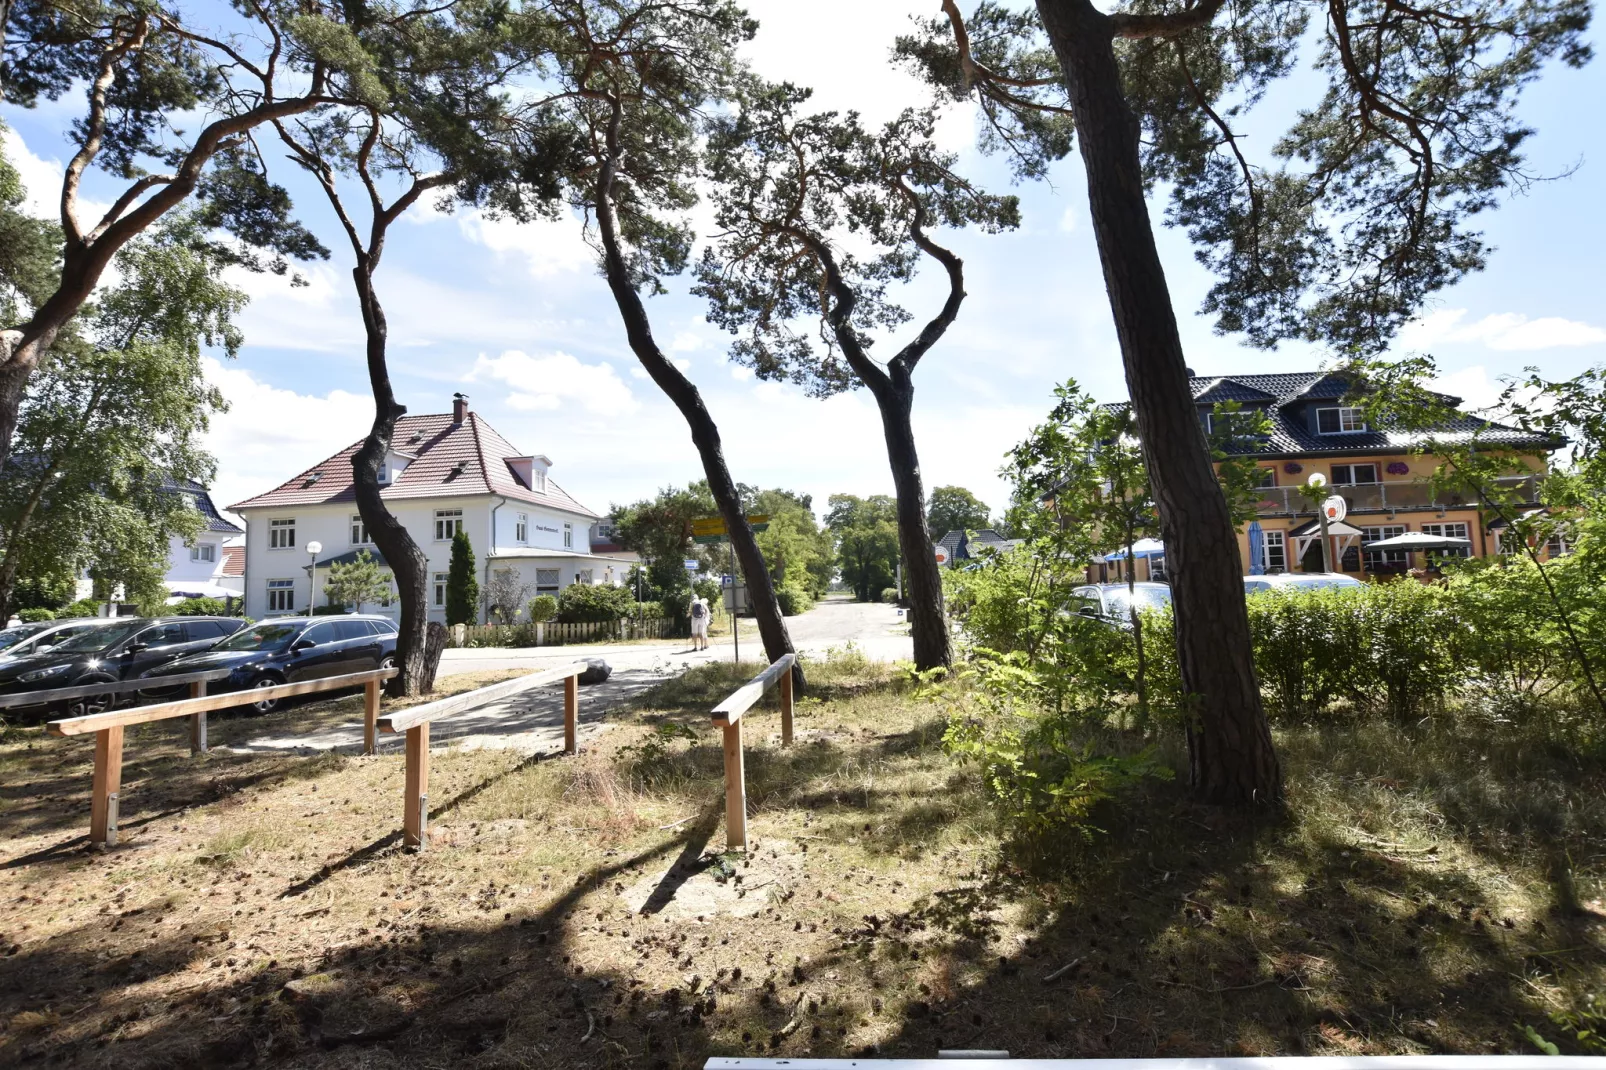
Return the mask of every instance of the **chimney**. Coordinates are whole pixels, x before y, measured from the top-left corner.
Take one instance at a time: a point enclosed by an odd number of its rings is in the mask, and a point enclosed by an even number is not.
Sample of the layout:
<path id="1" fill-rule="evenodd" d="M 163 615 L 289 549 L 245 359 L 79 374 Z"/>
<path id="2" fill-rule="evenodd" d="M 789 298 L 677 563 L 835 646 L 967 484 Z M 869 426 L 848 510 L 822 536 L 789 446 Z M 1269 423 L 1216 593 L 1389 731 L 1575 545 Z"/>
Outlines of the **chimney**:
<path id="1" fill-rule="evenodd" d="M 453 395 L 453 425 L 460 425 L 465 422 L 469 411 L 468 396 L 460 392 Z"/>

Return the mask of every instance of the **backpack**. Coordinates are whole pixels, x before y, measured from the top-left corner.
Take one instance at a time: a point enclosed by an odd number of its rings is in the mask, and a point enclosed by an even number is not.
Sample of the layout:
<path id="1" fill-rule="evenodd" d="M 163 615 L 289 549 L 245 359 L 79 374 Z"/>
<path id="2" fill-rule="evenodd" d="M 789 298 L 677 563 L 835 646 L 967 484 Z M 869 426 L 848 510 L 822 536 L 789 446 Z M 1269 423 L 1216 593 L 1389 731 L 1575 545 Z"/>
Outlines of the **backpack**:
<path id="1" fill-rule="evenodd" d="M 692 604 L 690 612 L 692 619 L 696 620 L 700 620 L 706 616 L 707 610 L 704 604 L 700 601 L 696 601 Z"/>

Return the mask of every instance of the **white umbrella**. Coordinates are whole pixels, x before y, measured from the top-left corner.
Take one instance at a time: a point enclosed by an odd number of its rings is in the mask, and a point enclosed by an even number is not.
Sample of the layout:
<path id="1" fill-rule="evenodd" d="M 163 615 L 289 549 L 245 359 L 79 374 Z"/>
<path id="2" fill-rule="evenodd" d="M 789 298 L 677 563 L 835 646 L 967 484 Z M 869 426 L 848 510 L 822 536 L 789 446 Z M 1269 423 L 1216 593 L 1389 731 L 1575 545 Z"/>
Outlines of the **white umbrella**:
<path id="1" fill-rule="evenodd" d="M 1141 559 L 1164 554 L 1164 546 L 1160 540 L 1151 538 L 1143 538 L 1134 542 L 1131 549 L 1134 556 Z M 1128 550 L 1124 547 L 1105 556 L 1104 560 L 1112 562 L 1126 558 Z"/>
<path id="2" fill-rule="evenodd" d="M 241 592 L 204 581 L 163 581 L 170 591 L 170 598 L 194 598 L 205 597 L 222 599 L 243 597 Z"/>
<path id="3" fill-rule="evenodd" d="M 1381 540 L 1362 544 L 1366 550 L 1427 551 L 1466 548 L 1472 545 L 1469 539 L 1416 532 L 1409 532 Z"/>

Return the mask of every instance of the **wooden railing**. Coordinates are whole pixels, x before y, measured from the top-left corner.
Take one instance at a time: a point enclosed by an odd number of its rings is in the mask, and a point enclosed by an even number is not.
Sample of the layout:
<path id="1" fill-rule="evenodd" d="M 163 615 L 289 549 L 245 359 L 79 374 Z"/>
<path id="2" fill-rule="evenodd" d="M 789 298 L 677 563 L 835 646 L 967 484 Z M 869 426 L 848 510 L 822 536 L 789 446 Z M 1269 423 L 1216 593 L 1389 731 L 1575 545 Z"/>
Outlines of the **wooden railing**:
<path id="1" fill-rule="evenodd" d="M 589 666 L 586 661 L 577 661 L 397 712 L 379 719 L 379 729 L 387 733 L 405 733 L 406 776 L 403 823 L 405 844 L 421 851 L 425 849 L 428 817 L 429 746 L 431 723 L 473 707 L 530 689 L 562 680 L 564 684 L 564 754 L 577 754 L 578 678 Z"/>
<path id="2" fill-rule="evenodd" d="M 91 842 L 108 846 L 116 844 L 125 727 L 185 716 L 194 717 L 213 711 L 316 692 L 359 686 L 365 687 L 365 753 L 372 753 L 373 727 L 377 719 L 380 683 L 398 674 L 397 669 L 384 669 L 209 696 L 201 695 L 175 701 L 127 708 L 48 722 L 47 731 L 58 736 L 96 735 L 91 796 Z M 105 694 L 114 689 L 109 683 L 37 693 L 33 696 L 51 696 L 48 701 Z M 124 683 L 149 691 L 154 683 L 163 689 L 191 679 L 184 675 Z M 192 694 L 217 674 L 194 674 L 202 679 L 191 680 Z M 201 749 L 205 746 L 205 721 L 200 721 Z M 194 748 L 196 722 L 192 720 L 192 752 Z M 126 685 L 123 690 L 142 689 Z"/>
<path id="3" fill-rule="evenodd" d="M 206 696 L 208 683 L 229 676 L 232 670 L 220 669 L 197 673 L 181 674 L 157 678 L 104 682 L 0 696 L 0 709 L 48 705 L 80 698 L 96 698 L 107 695 L 118 695 L 134 692 L 162 691 L 187 685 L 192 698 Z M 207 716 L 202 712 L 191 715 L 190 734 L 191 756 L 207 752 Z"/>
<path id="4" fill-rule="evenodd" d="M 745 776 L 742 731 L 743 715 L 773 686 L 779 683 L 782 724 L 782 745 L 792 744 L 794 699 L 792 670 L 796 660 L 796 654 L 787 653 L 720 703 L 712 712 L 713 723 L 722 729 L 726 791 L 727 847 L 732 850 L 747 850 Z"/>

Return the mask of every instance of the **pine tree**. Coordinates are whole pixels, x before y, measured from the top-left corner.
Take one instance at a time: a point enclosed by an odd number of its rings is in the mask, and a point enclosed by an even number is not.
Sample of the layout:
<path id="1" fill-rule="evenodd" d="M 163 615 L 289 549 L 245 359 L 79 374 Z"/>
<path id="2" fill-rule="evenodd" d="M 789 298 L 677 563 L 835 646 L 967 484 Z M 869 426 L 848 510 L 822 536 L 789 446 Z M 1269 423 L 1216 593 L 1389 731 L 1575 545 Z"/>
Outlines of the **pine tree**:
<path id="1" fill-rule="evenodd" d="M 448 625 L 476 623 L 479 598 L 479 587 L 475 574 L 475 560 L 468 534 L 460 529 L 453 538 L 446 590 L 446 617 Z"/>

